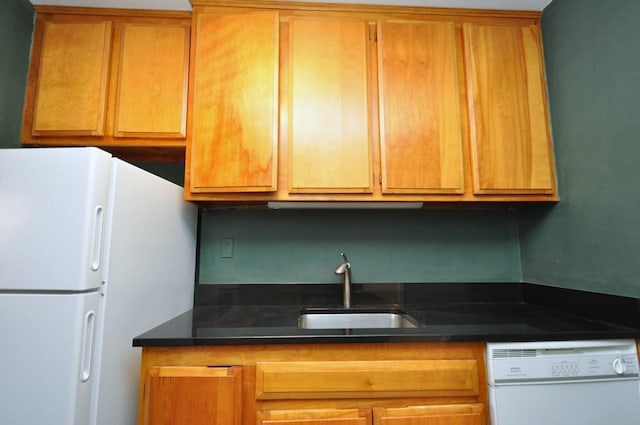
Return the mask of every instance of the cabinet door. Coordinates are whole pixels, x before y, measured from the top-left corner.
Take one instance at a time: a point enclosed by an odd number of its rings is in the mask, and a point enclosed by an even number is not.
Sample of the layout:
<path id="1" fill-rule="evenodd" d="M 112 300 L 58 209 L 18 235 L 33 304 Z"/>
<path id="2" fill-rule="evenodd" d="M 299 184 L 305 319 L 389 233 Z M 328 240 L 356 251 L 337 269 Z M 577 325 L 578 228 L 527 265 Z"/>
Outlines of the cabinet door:
<path id="1" fill-rule="evenodd" d="M 43 23 L 41 54 L 39 58 L 39 68 L 33 120 L 32 136 L 99 136 L 104 134 L 104 129 L 112 29 L 111 22 L 101 22 L 83 23 L 47 21 Z"/>
<path id="2" fill-rule="evenodd" d="M 144 396 L 144 425 L 240 425 L 242 409 L 241 405 L 242 373 L 241 367 L 218 367 L 212 368 L 191 366 L 193 367 L 154 367 L 150 369 Z"/>
<path id="3" fill-rule="evenodd" d="M 190 28 L 185 25 L 139 24 L 124 24 L 122 31 L 117 98 L 116 103 L 114 136 L 125 137 L 186 138 L 189 37 Z"/>
<path id="4" fill-rule="evenodd" d="M 382 193 L 462 193 L 464 189 L 462 137 L 455 25 L 451 23 L 441 22 L 399 22 L 388 21 L 378 23 L 378 46 L 382 180 Z"/>
<path id="5" fill-rule="evenodd" d="M 368 105 L 368 30 L 366 22 L 359 20 L 300 17 L 290 19 L 289 34 L 289 130 L 290 192 L 329 193 L 372 193 L 372 161 L 370 123 Z"/>
<path id="6" fill-rule="evenodd" d="M 257 412 L 257 425 L 358 425 L 371 425 L 371 412 L 367 409 L 302 409 L 298 410 L 280 410 Z"/>
<path id="7" fill-rule="evenodd" d="M 444 405 L 420 406 L 397 408 L 374 408 L 373 417 L 373 425 L 480 425 L 484 424 L 483 407 L 481 404 L 461 404 L 459 405 Z"/>
<path id="8" fill-rule="evenodd" d="M 474 190 L 476 194 L 552 194 L 555 190 L 555 181 L 551 142 L 548 126 L 544 75 L 539 30 L 537 26 L 514 26 L 479 24 L 465 24 L 464 29 L 470 126 L 470 136 L 473 166 Z"/>
<path id="9" fill-rule="evenodd" d="M 218 192 L 256 192 L 275 191 L 277 184 L 277 151 L 278 133 L 277 128 L 278 94 L 278 12 L 261 12 L 213 13 L 200 13 L 196 15 L 195 54 L 195 70 L 193 76 L 193 133 L 188 152 L 190 190 L 195 193 Z"/>

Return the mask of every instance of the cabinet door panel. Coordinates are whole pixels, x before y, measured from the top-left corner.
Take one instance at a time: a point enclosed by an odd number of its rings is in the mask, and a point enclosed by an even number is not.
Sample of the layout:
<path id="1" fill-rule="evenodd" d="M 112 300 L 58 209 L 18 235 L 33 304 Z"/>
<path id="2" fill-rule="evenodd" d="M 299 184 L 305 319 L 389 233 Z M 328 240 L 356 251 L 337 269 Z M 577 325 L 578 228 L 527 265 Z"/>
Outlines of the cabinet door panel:
<path id="1" fill-rule="evenodd" d="M 82 23 L 67 23 L 45 22 L 44 29 L 32 134 L 36 136 L 59 136 L 63 135 L 80 136 L 86 135 L 99 136 L 104 134 L 104 128 L 109 62 L 111 47 L 112 26 L 110 22 Z"/>
<path id="2" fill-rule="evenodd" d="M 313 18 L 292 18 L 290 24 L 290 90 L 289 113 L 290 161 L 290 191 L 318 193 L 372 192 L 372 159 L 368 102 L 368 86 L 367 73 L 368 65 L 367 44 L 368 30 L 365 21 Z"/>
<path id="3" fill-rule="evenodd" d="M 238 367 L 218 367 L 214 368 L 191 366 L 193 367 L 154 367 L 150 369 L 145 391 L 144 408 L 144 425 L 240 425 L 241 413 L 242 368 Z"/>
<path id="4" fill-rule="evenodd" d="M 153 137 L 182 138 L 186 137 L 186 114 L 188 75 L 189 27 L 174 25 L 154 25 L 128 24 L 123 27 L 116 108 L 115 136 L 126 137 Z"/>
<path id="5" fill-rule="evenodd" d="M 275 191 L 277 178 L 278 44 L 278 13 L 264 12 L 228 14 L 201 13 L 196 18 L 194 91 L 193 98 L 193 131 L 189 157 L 190 165 L 190 188 L 192 192 L 254 192 Z"/>
<path id="6" fill-rule="evenodd" d="M 371 412 L 367 409 L 303 409 L 299 410 L 279 410 L 258 412 L 258 416 L 257 425 L 371 425 Z"/>
<path id="7" fill-rule="evenodd" d="M 370 361 L 340 361 L 258 362 L 256 366 L 256 399 L 353 398 L 408 397 L 431 396 L 475 396 L 479 393 L 478 374 L 478 362 L 473 359 L 454 360 Z"/>
<path id="8" fill-rule="evenodd" d="M 418 406 L 399 408 L 374 408 L 373 417 L 373 425 L 481 425 L 484 423 L 483 414 L 483 406 L 480 404 L 461 404 L 459 405 L 446 405 Z"/>
<path id="9" fill-rule="evenodd" d="M 465 24 L 464 30 L 468 85 L 471 145 L 473 160 L 474 189 L 476 194 L 491 193 L 519 193 L 546 194 L 554 192 L 555 184 L 551 144 L 547 121 L 545 83 L 538 28 L 533 26 L 512 26 Z"/>
<path id="10" fill-rule="evenodd" d="M 460 119 L 460 99 L 459 95 L 455 28 L 454 23 L 406 22 L 380 22 L 378 30 L 381 150 L 382 168 L 382 189 L 384 193 L 463 193 L 462 133 Z"/>

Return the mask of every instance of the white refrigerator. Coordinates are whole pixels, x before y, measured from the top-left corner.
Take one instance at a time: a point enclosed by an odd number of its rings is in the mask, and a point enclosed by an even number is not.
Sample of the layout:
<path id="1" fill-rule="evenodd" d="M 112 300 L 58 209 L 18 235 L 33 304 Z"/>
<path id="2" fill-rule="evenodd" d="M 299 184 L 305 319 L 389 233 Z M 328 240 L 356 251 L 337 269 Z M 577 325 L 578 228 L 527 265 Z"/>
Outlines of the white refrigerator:
<path id="1" fill-rule="evenodd" d="M 137 418 L 140 349 L 131 347 L 134 337 L 190 309 L 193 303 L 197 222 L 197 207 L 183 200 L 182 188 L 120 160 L 97 148 L 24 148 L 20 149 L 0 149 L 0 425 L 134 425 Z"/>

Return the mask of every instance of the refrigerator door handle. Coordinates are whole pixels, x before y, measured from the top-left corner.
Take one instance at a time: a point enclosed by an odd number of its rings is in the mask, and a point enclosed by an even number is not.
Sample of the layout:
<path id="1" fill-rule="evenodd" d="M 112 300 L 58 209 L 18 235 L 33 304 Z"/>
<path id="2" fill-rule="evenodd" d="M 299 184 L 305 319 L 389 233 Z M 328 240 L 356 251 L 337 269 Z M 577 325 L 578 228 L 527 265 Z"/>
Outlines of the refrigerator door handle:
<path id="1" fill-rule="evenodd" d="M 92 370 L 92 357 L 94 341 L 95 319 L 96 315 L 94 311 L 89 311 L 85 316 L 83 335 L 83 340 L 81 350 L 81 372 L 80 376 L 81 382 L 85 382 L 90 379 Z"/>
<path id="2" fill-rule="evenodd" d="M 96 271 L 100 268 L 101 262 L 103 231 L 104 212 L 104 208 L 100 205 L 95 207 L 94 215 L 93 228 L 91 246 L 91 270 Z"/>

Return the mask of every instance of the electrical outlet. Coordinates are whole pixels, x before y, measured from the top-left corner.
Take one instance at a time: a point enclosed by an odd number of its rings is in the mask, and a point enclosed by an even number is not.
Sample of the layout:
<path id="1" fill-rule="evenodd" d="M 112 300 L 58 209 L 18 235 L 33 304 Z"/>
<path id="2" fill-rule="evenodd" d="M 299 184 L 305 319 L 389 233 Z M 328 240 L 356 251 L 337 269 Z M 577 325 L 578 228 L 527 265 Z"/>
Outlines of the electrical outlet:
<path id="1" fill-rule="evenodd" d="M 221 258 L 232 258 L 233 256 L 234 244 L 234 240 L 230 238 L 226 238 L 222 240 Z"/>

